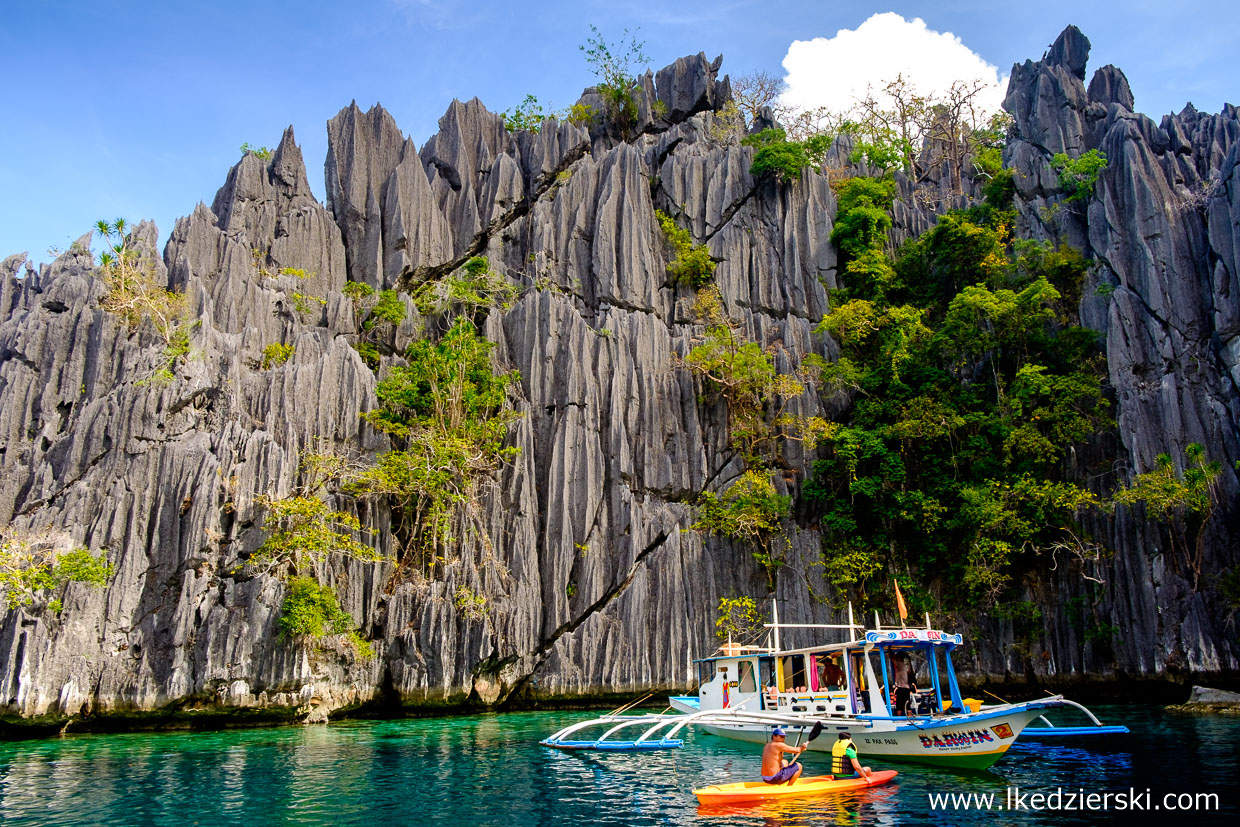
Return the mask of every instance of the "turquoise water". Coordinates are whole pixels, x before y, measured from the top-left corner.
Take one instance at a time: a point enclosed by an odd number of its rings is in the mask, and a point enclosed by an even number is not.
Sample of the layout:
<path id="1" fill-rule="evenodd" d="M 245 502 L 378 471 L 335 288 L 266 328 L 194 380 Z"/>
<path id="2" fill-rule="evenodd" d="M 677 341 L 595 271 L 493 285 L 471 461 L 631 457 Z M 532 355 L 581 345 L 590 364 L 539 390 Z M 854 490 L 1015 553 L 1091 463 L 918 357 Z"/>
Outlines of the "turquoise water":
<path id="1" fill-rule="evenodd" d="M 535 825 L 815 825 L 1091 824 L 1113 819 L 1127 823 L 1234 824 L 1240 811 L 1240 720 L 1173 716 L 1153 707 L 1103 707 L 1098 710 L 1106 723 L 1127 723 L 1133 735 L 1053 745 L 1019 741 L 990 772 L 965 772 L 899 764 L 895 783 L 853 794 L 729 810 L 699 808 L 689 789 L 699 785 L 752 779 L 758 768 L 758 747 L 702 734 L 689 734 L 684 749 L 653 753 L 563 753 L 536 744 L 557 727 L 591 716 L 584 713 L 524 713 L 223 732 L 76 736 L 50 740 L 0 743 L 0 823 L 7 825 L 125 825 L 444 824 L 528 827 Z M 1001 804 L 1010 785 L 1027 792 L 1050 792 L 1058 786 L 1100 792 L 1152 788 L 1152 804 L 1167 792 L 1217 793 L 1221 809 L 1170 814 L 931 811 L 928 793 L 993 793 Z M 809 753 L 806 774 L 826 772 L 828 763 L 821 754 Z"/>

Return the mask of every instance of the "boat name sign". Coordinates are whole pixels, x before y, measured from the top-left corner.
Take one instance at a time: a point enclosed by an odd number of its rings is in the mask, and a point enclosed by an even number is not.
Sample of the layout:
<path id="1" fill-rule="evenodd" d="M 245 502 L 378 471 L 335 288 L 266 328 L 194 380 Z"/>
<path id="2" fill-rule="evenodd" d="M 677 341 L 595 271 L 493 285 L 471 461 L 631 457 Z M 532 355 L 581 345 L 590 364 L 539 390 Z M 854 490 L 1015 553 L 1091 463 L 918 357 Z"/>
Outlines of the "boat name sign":
<path id="1" fill-rule="evenodd" d="M 919 736 L 922 748 L 938 752 L 967 750 L 976 745 L 996 742 L 996 735 L 1002 737 L 997 731 L 993 734 L 985 728 L 961 730 Z"/>
<path id="2" fill-rule="evenodd" d="M 902 630 L 878 631 L 867 631 L 866 636 L 867 642 L 876 643 L 891 641 L 912 641 L 952 643 L 959 645 L 964 641 L 961 634 L 951 634 L 940 631 L 924 629 L 900 629 Z"/>

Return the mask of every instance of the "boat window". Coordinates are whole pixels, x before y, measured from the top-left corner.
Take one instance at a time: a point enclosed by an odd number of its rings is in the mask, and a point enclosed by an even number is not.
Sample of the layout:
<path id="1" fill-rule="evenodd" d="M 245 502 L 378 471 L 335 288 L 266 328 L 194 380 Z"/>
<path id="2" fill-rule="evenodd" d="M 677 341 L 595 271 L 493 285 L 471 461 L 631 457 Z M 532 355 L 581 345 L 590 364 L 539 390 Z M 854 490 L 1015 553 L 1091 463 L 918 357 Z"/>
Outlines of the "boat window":
<path id="1" fill-rule="evenodd" d="M 804 691 L 808 684 L 806 673 L 806 658 L 802 655 L 792 655 L 785 659 L 785 675 L 786 689 L 793 691 Z"/>
<path id="2" fill-rule="evenodd" d="M 845 677 L 838 656 L 832 656 L 827 653 L 820 653 L 815 659 L 817 690 L 829 690 L 842 688 L 845 683 Z"/>
<path id="3" fill-rule="evenodd" d="M 738 688 L 740 692 L 753 692 L 757 691 L 753 662 L 748 660 L 739 662 L 739 669 L 740 675 Z"/>

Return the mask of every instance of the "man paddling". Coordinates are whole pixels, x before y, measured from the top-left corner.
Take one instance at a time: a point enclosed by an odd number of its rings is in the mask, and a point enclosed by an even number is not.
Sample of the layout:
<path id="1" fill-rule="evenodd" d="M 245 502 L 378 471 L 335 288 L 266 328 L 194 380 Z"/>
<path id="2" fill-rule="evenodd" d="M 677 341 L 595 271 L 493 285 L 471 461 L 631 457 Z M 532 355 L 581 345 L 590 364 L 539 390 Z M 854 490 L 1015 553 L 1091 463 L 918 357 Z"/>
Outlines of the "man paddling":
<path id="1" fill-rule="evenodd" d="M 762 759 L 762 780 L 769 784 L 791 784 L 801 775 L 803 768 L 799 762 L 787 763 L 781 755 L 785 752 L 799 755 L 807 748 L 808 744 L 795 747 L 789 746 L 785 743 L 786 732 L 781 728 L 775 727 L 771 735 L 771 740 L 764 748 Z"/>
<path id="2" fill-rule="evenodd" d="M 871 773 L 871 769 L 861 765 L 858 759 L 856 748 L 851 739 L 851 735 L 847 732 L 840 732 L 836 743 L 832 748 L 832 774 L 836 780 L 863 777 L 869 780 Z"/>

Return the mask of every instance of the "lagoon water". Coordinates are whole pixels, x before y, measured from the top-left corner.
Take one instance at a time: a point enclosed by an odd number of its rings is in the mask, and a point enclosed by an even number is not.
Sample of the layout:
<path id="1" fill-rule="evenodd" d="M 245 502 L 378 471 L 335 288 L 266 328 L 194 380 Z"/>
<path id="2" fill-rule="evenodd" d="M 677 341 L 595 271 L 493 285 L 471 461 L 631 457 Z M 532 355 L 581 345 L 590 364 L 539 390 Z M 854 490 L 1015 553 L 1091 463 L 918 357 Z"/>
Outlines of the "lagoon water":
<path id="1" fill-rule="evenodd" d="M 703 784 L 751 780 L 758 767 L 758 747 L 693 732 L 682 749 L 655 753 L 565 753 L 542 747 L 536 742 L 563 724 L 590 717 L 587 713 L 519 713 L 450 718 L 352 722 L 322 726 L 220 732 L 73 736 L 49 740 L 0 743 L 0 825 L 348 825 L 442 824 L 529 827 L 551 825 L 890 825 L 1159 823 L 1176 825 L 1240 823 L 1240 719 L 1168 715 L 1156 706 L 1097 707 L 1105 723 L 1127 723 L 1132 735 L 1050 744 L 1021 740 L 990 771 L 951 771 L 913 765 L 892 765 L 901 772 L 894 783 L 854 794 L 727 810 L 699 808 L 689 789 Z M 1065 791 L 1110 792 L 1151 789 L 1150 805 L 1160 804 L 1165 793 L 1215 793 L 1219 809 L 1186 812 L 1067 812 L 931 810 L 930 792 L 994 794 L 995 805 L 1004 804 L 1009 786 L 1026 793 Z M 829 758 L 822 753 L 807 753 L 807 775 L 826 772 Z"/>

